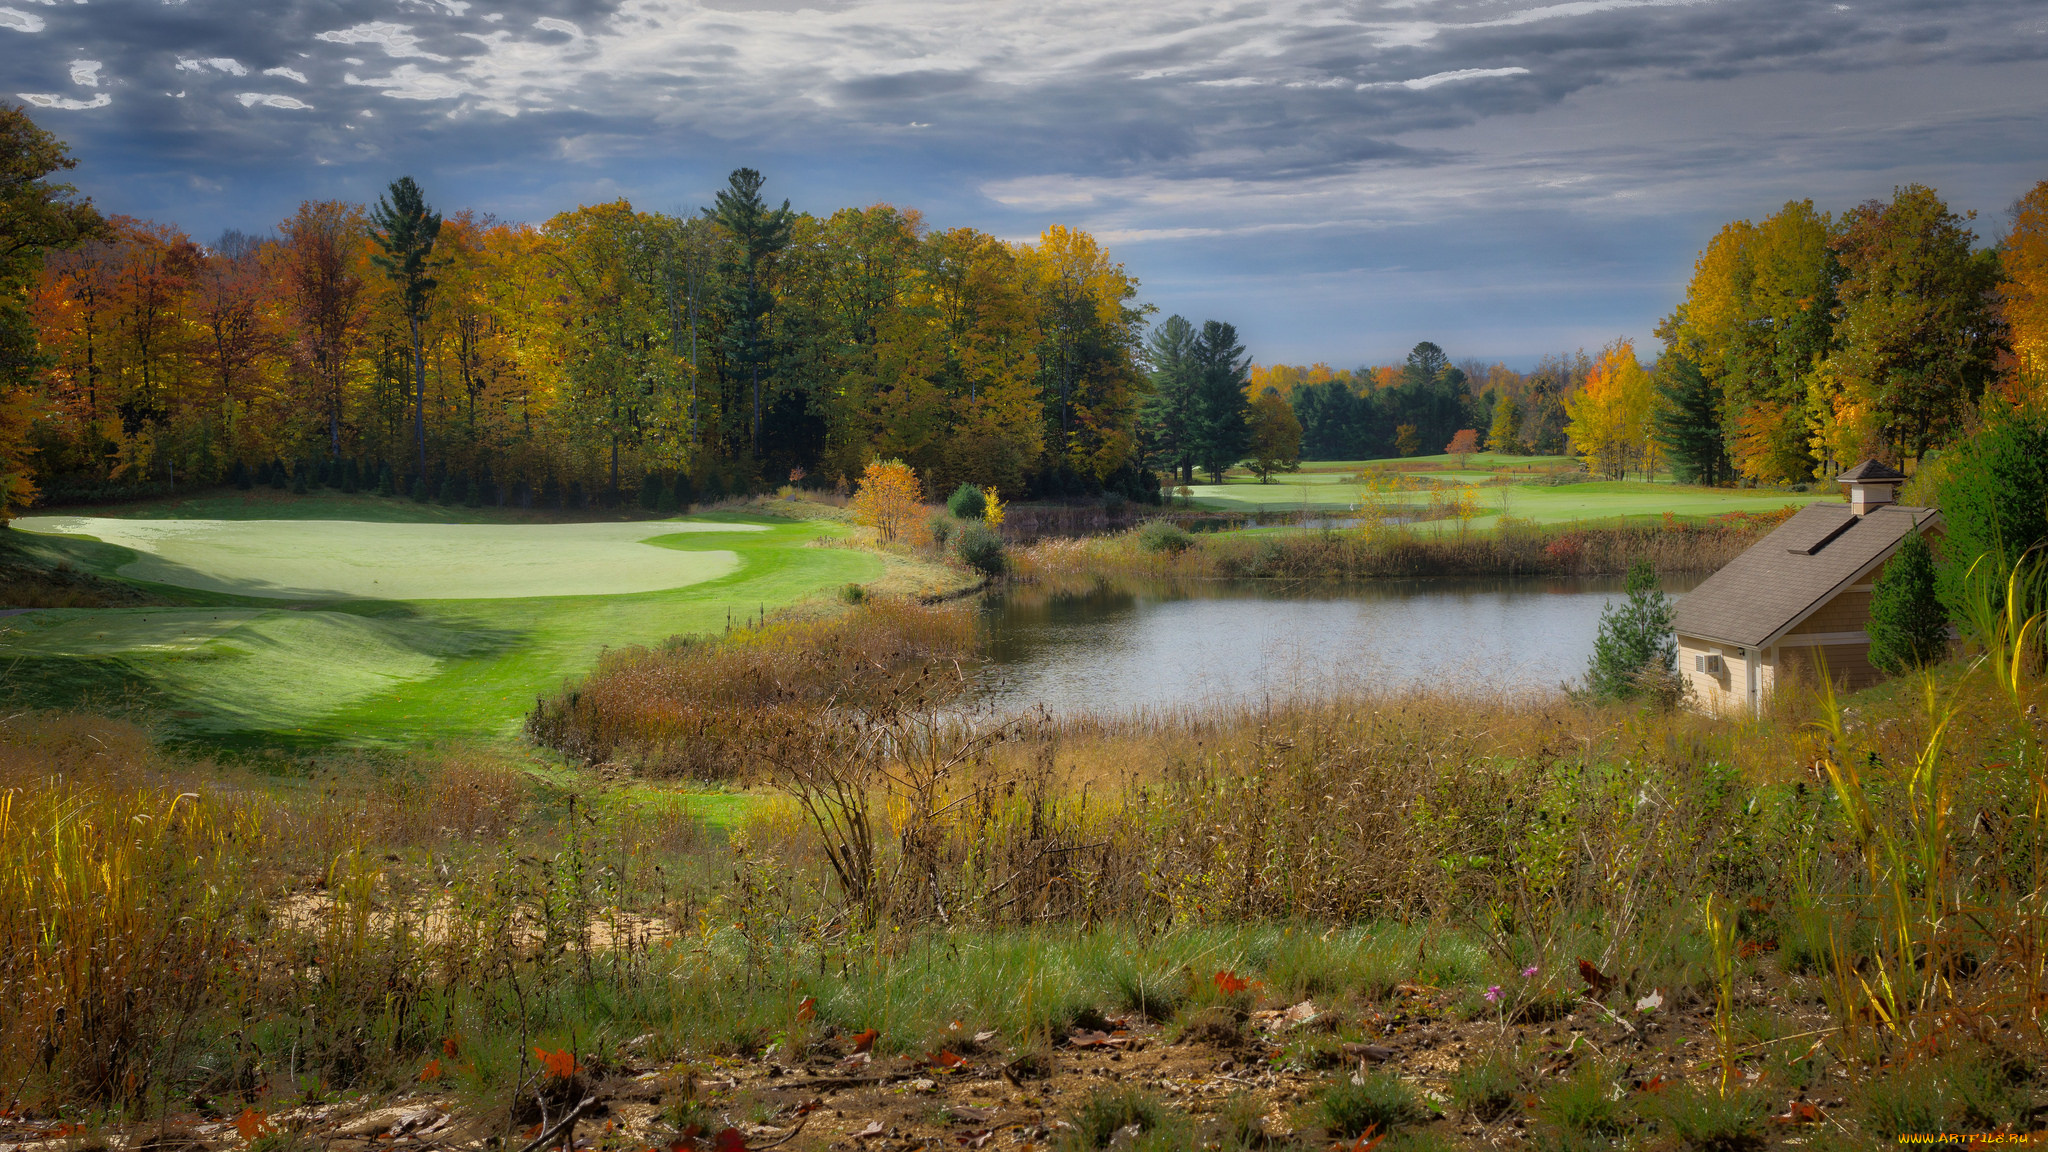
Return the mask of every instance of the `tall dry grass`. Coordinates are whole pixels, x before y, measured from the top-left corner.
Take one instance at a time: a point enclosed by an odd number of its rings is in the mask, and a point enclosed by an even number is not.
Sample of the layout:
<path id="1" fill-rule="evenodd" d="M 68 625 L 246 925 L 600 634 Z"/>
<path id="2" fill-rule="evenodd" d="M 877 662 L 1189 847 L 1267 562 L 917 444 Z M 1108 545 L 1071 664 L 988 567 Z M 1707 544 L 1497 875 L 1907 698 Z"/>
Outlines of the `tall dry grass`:
<path id="1" fill-rule="evenodd" d="M 1177 550 L 1152 550 L 1142 532 L 1092 538 L 1045 540 L 1014 553 L 1014 570 L 1023 580 L 1130 576 L 1157 579 L 1280 579 L 1609 575 L 1625 573 L 1636 560 L 1648 560 L 1662 573 L 1708 572 L 1718 569 L 1783 520 L 1782 514 L 1721 517 L 1703 524 L 1670 519 L 1656 526 L 1544 528 L 1513 520 L 1488 534 L 1426 534 L 1402 526 L 1260 534 L 1193 534 L 1190 546 Z"/>
<path id="2" fill-rule="evenodd" d="M 677 636 L 658 648 L 630 648 L 607 653 L 585 679 L 539 701 L 526 722 L 527 734 L 537 743 L 590 764 L 615 764 L 648 776 L 730 781 L 747 776 L 757 762 L 754 749 L 798 714 L 825 707 L 860 708 L 869 705 L 929 664 L 972 660 L 975 622 L 967 608 L 872 600 L 848 612 L 821 618 L 767 621 L 710 638 Z"/>

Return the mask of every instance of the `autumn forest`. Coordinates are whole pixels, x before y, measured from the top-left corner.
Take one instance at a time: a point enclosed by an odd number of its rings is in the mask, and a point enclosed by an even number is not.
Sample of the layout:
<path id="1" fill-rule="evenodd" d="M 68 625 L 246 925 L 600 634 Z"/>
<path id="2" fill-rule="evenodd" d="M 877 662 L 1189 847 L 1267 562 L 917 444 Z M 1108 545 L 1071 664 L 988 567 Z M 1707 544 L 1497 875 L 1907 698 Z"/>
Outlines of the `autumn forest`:
<path id="1" fill-rule="evenodd" d="M 916 210 L 882 204 L 815 215 L 771 203 L 762 175 L 742 168 L 700 213 L 672 217 L 620 202 L 580 206 L 535 225 L 436 207 L 408 176 L 373 204 L 307 200 L 288 219 L 199 243 L 172 224 L 96 214 L 56 187 L 42 208 L 69 211 L 69 233 L 16 246 L 10 365 L 10 504 L 159 491 L 190 483 L 330 485 L 470 504 L 639 500 L 654 508 L 785 483 L 838 486 L 874 459 L 902 459 L 938 494 L 964 482 L 1038 499 L 1116 491 L 1138 500 L 1257 455 L 1262 476 L 1293 461 L 1438 453 L 1465 428 L 1494 451 L 1582 454 L 1593 472 L 1718 483 L 1797 484 L 1869 454 L 1902 462 L 1945 444 L 1988 388 L 2016 398 L 2041 391 L 2048 315 L 2048 181 L 2014 206 L 2009 230 L 1991 247 L 1932 190 L 1915 186 L 1833 216 L 1800 201 L 1759 222 L 1735 221 L 1708 242 L 1687 289 L 1658 330 L 1665 349 L 1649 364 L 1629 341 L 1545 358 L 1529 371 L 1451 357 L 1425 341 L 1399 366 L 1253 365 L 1228 323 L 1153 318 L 1134 277 L 1087 233 L 1054 224 L 1028 243 L 927 225 Z M 60 146 L 16 112 L 9 127 L 39 178 L 71 164 Z"/>

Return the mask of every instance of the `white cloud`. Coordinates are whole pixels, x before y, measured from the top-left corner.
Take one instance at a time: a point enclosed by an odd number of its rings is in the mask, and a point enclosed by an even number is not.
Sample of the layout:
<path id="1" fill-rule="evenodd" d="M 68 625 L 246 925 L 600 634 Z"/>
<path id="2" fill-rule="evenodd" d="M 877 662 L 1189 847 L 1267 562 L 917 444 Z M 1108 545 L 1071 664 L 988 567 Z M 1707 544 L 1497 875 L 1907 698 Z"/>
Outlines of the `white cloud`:
<path id="1" fill-rule="evenodd" d="M 385 96 L 401 99 L 418 100 L 438 100 L 459 97 L 472 91 L 472 87 L 461 79 L 443 74 L 424 72 L 417 65 L 408 64 L 399 66 L 388 77 L 359 78 L 351 72 L 344 78 L 348 84 L 382 89 Z"/>
<path id="2" fill-rule="evenodd" d="M 178 57 L 175 69 L 203 74 L 210 68 L 216 71 L 239 77 L 248 74 L 248 68 L 232 58 L 219 57 L 202 59 Z"/>
<path id="3" fill-rule="evenodd" d="M 0 7 L 0 26 L 27 33 L 41 32 L 45 26 L 45 22 L 41 17 L 20 11 L 10 7 Z"/>
<path id="4" fill-rule="evenodd" d="M 551 17 L 543 17 L 535 20 L 533 27 L 543 31 L 560 32 L 579 38 L 583 36 L 582 30 L 576 25 L 568 21 Z"/>
<path id="5" fill-rule="evenodd" d="M 317 33 L 314 39 L 341 44 L 375 44 L 382 48 L 386 56 L 394 58 L 419 58 L 437 62 L 448 62 L 448 57 L 423 50 L 419 47 L 420 38 L 413 33 L 411 26 L 373 20 L 344 29 Z"/>
<path id="6" fill-rule="evenodd" d="M 101 61 L 80 59 L 71 61 L 69 67 L 69 75 L 72 83 L 95 88 L 99 85 L 99 72 L 102 67 Z"/>
<path id="7" fill-rule="evenodd" d="M 1376 84 L 1358 85 L 1361 90 L 1376 88 L 1402 88 L 1419 91 L 1435 87 L 1442 84 L 1469 80 L 1524 75 L 1530 72 L 1527 67 L 1510 67 L 1452 70 L 1403 81 Z"/>
<path id="8" fill-rule="evenodd" d="M 112 102 L 110 96 L 103 92 L 96 95 L 90 100 L 83 100 L 51 94 L 33 93 L 17 93 L 18 98 L 34 106 L 47 109 L 70 110 L 92 109 L 107 106 Z"/>
<path id="9" fill-rule="evenodd" d="M 238 94 L 235 98 L 246 108 L 261 105 L 266 107 L 289 110 L 311 110 L 313 106 L 290 96 L 249 92 Z"/>
<path id="10" fill-rule="evenodd" d="M 263 75 L 287 78 L 301 84 L 309 83 L 306 74 L 292 68 L 280 66 L 263 70 Z"/>

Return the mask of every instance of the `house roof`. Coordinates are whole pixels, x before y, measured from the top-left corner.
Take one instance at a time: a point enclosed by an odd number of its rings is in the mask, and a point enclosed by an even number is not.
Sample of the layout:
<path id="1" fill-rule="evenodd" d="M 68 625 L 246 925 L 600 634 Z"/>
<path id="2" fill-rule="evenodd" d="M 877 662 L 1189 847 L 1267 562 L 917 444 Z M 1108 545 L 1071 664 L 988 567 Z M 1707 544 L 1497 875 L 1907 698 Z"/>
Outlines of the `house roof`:
<path id="1" fill-rule="evenodd" d="M 1894 481 L 1903 481 L 1907 479 L 1906 475 L 1875 459 L 1867 459 L 1836 477 L 1838 483 Z"/>
<path id="2" fill-rule="evenodd" d="M 1808 505 L 1677 602 L 1673 623 L 1677 633 L 1749 647 L 1763 647 L 1887 558 L 1913 529 L 1937 520 L 1940 514 L 1932 508 L 1888 505 L 1856 517 L 1847 504 L 1817 503 Z"/>

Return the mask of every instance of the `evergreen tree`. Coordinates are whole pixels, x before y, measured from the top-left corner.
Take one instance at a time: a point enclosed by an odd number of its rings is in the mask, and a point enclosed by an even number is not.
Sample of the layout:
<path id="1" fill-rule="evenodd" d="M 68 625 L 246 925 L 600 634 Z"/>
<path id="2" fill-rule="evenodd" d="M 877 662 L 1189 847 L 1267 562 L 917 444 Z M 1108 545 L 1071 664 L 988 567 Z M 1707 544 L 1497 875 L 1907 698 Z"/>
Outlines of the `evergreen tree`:
<path id="1" fill-rule="evenodd" d="M 986 509 L 986 498 L 982 489 L 970 483 L 962 483 L 948 498 L 946 502 L 947 511 L 953 516 L 960 519 L 978 521 L 982 518 Z"/>
<path id="2" fill-rule="evenodd" d="M 661 478 L 657 473 L 650 471 L 645 474 L 639 492 L 639 501 L 642 508 L 649 511 L 660 510 L 664 500 L 664 489 Z"/>
<path id="3" fill-rule="evenodd" d="M 2048 545 L 2048 415 L 2037 408 L 2005 414 L 1943 454 L 1935 464 L 1941 478 L 1937 486 L 1937 499 L 1945 522 L 1944 561 L 1936 574 L 1941 598 L 1955 619 L 1968 622 L 1975 582 L 1989 589 L 1993 603 L 2002 606 L 2007 574 L 2035 548 Z"/>
<path id="4" fill-rule="evenodd" d="M 1715 486 L 1730 479 L 1732 472 L 1722 428 L 1721 398 L 1715 381 L 1709 380 L 1694 361 L 1679 352 L 1667 351 L 1660 359 L 1655 373 L 1656 389 L 1660 402 L 1653 414 L 1656 441 L 1664 448 L 1675 477 L 1681 482 Z"/>
<path id="5" fill-rule="evenodd" d="M 1869 658 L 1872 665 L 1889 675 L 1901 675 L 1941 659 L 1948 647 L 1948 615 L 1937 596 L 1935 558 L 1917 530 L 1907 536 L 1883 570 L 1873 588 L 1867 631 L 1870 638 Z"/>
<path id="6" fill-rule="evenodd" d="M 1212 483 L 1222 483 L 1223 473 L 1243 459 L 1250 446 L 1250 405 L 1244 393 L 1251 364 L 1232 324 L 1211 320 L 1205 322 L 1192 352 L 1199 371 L 1196 405 L 1198 437 L 1196 451 L 1198 465 L 1210 476 Z"/>
<path id="7" fill-rule="evenodd" d="M 1671 600 L 1662 593 L 1655 570 L 1648 561 L 1638 560 L 1632 565 L 1625 585 L 1626 599 L 1604 609 L 1585 680 L 1586 691 L 1595 699 L 1628 700 L 1643 692 L 1645 674 L 1669 676 L 1675 671 L 1677 652 Z"/>
<path id="8" fill-rule="evenodd" d="M 1159 325 L 1147 342 L 1145 350 L 1153 389 L 1140 410 L 1140 424 L 1154 462 L 1173 472 L 1181 484 L 1192 483 L 1200 438 L 1199 405 L 1201 370 L 1196 358 L 1197 332 L 1185 318 L 1175 314 Z"/>
<path id="9" fill-rule="evenodd" d="M 430 296 L 438 283 L 430 274 L 434 266 L 432 256 L 443 218 L 429 209 L 418 184 L 408 175 L 392 183 L 369 216 L 375 227 L 372 238 L 382 253 L 371 257 L 397 288 L 410 334 L 415 396 L 415 429 L 419 465 L 423 473 L 427 466 L 425 419 L 425 373 L 422 332 Z"/>
<path id="10" fill-rule="evenodd" d="M 726 322 L 723 338 L 728 362 L 736 377 L 746 380 L 751 390 L 751 421 L 747 444 L 749 455 L 760 458 L 763 405 L 763 377 L 774 356 L 769 316 L 777 304 L 771 281 L 776 258 L 790 243 L 793 215 L 786 199 L 779 209 L 769 210 L 759 191 L 766 181 L 758 171 L 742 167 L 729 174 L 728 188 L 716 194 L 715 207 L 704 213 L 727 233 L 729 240 L 721 266 Z"/>

